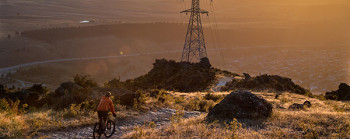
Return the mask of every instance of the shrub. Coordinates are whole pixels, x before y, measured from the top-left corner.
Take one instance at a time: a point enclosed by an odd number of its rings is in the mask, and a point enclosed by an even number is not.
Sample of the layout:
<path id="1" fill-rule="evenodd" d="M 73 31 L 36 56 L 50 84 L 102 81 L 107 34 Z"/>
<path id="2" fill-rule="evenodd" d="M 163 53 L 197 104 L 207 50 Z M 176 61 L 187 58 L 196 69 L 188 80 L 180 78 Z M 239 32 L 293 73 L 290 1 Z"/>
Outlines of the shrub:
<path id="1" fill-rule="evenodd" d="M 209 100 L 213 100 L 215 102 L 219 101 L 217 100 L 222 100 L 223 98 L 223 96 L 221 95 L 215 95 L 211 93 L 207 93 L 204 97 L 204 99 Z"/>
<path id="2" fill-rule="evenodd" d="M 9 108 L 9 104 L 6 99 L 0 99 L 0 111 L 8 111 L 10 107 Z"/>
<path id="3" fill-rule="evenodd" d="M 46 95 L 51 91 L 49 89 L 41 84 L 35 84 L 30 88 L 27 90 L 38 93 L 40 95 Z"/>
<path id="4" fill-rule="evenodd" d="M 177 104 L 181 104 L 185 102 L 184 97 L 182 96 L 178 97 L 175 97 L 175 103 Z"/>
<path id="5" fill-rule="evenodd" d="M 200 106 L 199 108 L 200 99 L 196 98 L 191 98 L 187 101 L 187 105 L 186 103 L 184 107 L 186 109 L 184 110 L 191 111 L 199 110 Z"/>
<path id="6" fill-rule="evenodd" d="M 65 118 L 71 118 L 78 117 L 80 113 L 81 105 L 71 104 L 69 108 L 70 109 L 64 109 L 64 113 L 63 116 Z"/>
<path id="7" fill-rule="evenodd" d="M 242 128 L 242 124 L 238 122 L 239 121 L 235 118 L 233 118 L 233 120 L 228 123 L 229 124 L 225 123 L 225 128 L 230 131 L 231 131 L 231 138 L 235 138 L 237 130 L 241 129 Z"/>
<path id="8" fill-rule="evenodd" d="M 215 105 L 214 101 L 212 100 L 202 100 L 201 102 L 200 100 L 199 107 L 199 111 L 204 112 L 209 112 L 209 110 L 211 110 Z"/>
<path id="9" fill-rule="evenodd" d="M 77 74 L 76 76 L 75 74 L 74 81 L 74 82 L 84 88 L 89 88 L 96 87 L 99 85 L 89 76 L 91 75 L 81 75 Z"/>
<path id="10" fill-rule="evenodd" d="M 103 85 L 105 86 L 103 87 L 117 88 L 123 88 L 124 87 L 123 82 L 120 81 L 120 78 L 116 79 L 114 79 L 110 81 L 109 81 Z"/>

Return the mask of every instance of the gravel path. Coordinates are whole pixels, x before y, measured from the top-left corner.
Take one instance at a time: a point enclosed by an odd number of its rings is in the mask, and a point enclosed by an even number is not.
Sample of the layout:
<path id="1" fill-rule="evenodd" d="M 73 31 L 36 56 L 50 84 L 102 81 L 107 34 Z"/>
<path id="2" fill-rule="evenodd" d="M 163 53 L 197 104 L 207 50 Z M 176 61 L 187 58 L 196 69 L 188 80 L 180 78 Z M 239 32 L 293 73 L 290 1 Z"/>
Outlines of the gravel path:
<path id="1" fill-rule="evenodd" d="M 157 111 L 150 111 L 146 113 L 139 115 L 134 118 L 129 119 L 119 120 L 116 122 L 117 128 L 116 126 L 116 131 L 112 137 L 110 138 L 119 138 L 133 130 L 135 126 L 140 126 L 146 124 L 146 125 L 151 122 L 154 122 L 157 127 L 155 128 L 157 128 L 168 125 L 171 121 L 170 120 L 171 117 L 176 114 L 176 110 L 174 109 L 164 108 Z M 89 127 L 84 127 L 77 129 L 73 129 L 62 131 L 52 132 L 45 134 L 44 133 L 45 138 L 55 139 L 58 138 L 92 138 L 92 136 L 93 126 L 87 126 Z M 183 117 L 184 118 L 189 118 L 198 116 L 203 113 L 196 111 L 185 111 Z"/>

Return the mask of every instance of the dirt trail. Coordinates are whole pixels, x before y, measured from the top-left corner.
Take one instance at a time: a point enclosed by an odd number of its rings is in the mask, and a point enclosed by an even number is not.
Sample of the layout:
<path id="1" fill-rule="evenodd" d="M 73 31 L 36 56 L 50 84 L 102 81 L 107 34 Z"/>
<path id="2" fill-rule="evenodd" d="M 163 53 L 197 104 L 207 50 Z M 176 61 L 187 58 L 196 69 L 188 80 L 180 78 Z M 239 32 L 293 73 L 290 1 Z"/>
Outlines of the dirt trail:
<path id="1" fill-rule="evenodd" d="M 132 131 L 133 131 L 134 127 L 139 126 L 146 124 L 147 126 L 150 122 L 154 122 L 157 128 L 170 124 L 171 122 L 170 118 L 174 115 L 176 114 L 176 109 L 163 108 L 155 112 L 151 111 L 147 112 L 143 114 L 139 115 L 134 118 L 119 120 L 116 121 L 116 131 L 112 137 L 110 138 L 119 138 L 128 133 Z M 84 127 L 76 129 L 72 129 L 63 131 L 53 132 L 42 134 L 46 138 L 52 139 L 61 138 L 92 138 L 92 136 L 93 126 L 87 126 L 89 127 Z M 185 111 L 183 117 L 184 118 L 189 118 L 198 116 L 203 113 L 196 111 Z"/>

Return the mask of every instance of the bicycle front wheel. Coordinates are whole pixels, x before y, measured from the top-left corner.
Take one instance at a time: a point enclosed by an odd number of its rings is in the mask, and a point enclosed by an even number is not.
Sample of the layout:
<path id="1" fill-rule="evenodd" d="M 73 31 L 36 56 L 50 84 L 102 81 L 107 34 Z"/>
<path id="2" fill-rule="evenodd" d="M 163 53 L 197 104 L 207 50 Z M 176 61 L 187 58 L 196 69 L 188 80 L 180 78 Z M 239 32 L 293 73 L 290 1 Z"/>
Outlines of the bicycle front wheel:
<path id="1" fill-rule="evenodd" d="M 111 120 L 108 120 L 106 125 L 106 129 L 104 134 L 106 137 L 110 137 L 114 134 L 115 130 L 115 122 Z"/>
<path id="2" fill-rule="evenodd" d="M 101 132 L 99 128 L 99 123 L 97 123 L 94 125 L 93 134 L 93 138 L 95 139 L 99 139 L 101 136 Z"/>

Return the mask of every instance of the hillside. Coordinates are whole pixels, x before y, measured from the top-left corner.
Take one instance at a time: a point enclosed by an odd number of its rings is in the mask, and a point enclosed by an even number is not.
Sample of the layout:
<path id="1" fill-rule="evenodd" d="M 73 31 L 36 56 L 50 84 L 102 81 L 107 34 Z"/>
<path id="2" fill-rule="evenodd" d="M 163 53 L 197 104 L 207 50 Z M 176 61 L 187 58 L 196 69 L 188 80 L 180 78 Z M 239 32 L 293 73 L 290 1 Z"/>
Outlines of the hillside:
<path id="1" fill-rule="evenodd" d="M 199 63 L 178 62 L 162 59 L 156 61 L 152 70 L 143 76 L 125 81 L 115 79 L 108 82 L 101 88 L 90 76 L 82 75 L 76 75 L 73 82 L 64 82 L 53 92 L 40 84 L 27 89 L 18 90 L 0 86 L 0 136 L 5 137 L 63 137 L 86 137 L 91 135 L 91 127 L 97 120 L 95 109 L 103 92 L 108 91 L 112 92 L 114 104 L 117 111 L 118 130 L 117 138 L 151 138 L 174 137 L 185 138 L 192 137 L 215 138 L 240 137 L 259 138 L 303 138 L 324 137 L 347 138 L 350 132 L 350 124 L 348 120 L 350 116 L 350 105 L 348 101 L 321 100 L 322 96 L 317 98 L 311 98 L 306 89 L 295 84 L 289 79 L 284 77 L 264 75 L 250 78 L 242 79 L 241 75 L 236 74 L 214 68 L 210 64 L 208 60 L 203 60 Z M 205 117 L 213 108 L 225 98 L 229 92 L 214 92 L 210 90 L 217 84 L 219 76 L 233 77 L 232 81 L 226 84 L 223 88 L 230 90 L 261 90 L 252 93 L 258 97 L 265 100 L 272 108 L 272 113 L 263 119 L 234 119 L 227 123 L 206 121 Z M 303 107 L 298 110 L 288 109 L 293 105 L 300 105 L 305 101 L 309 101 L 312 107 Z M 254 103 L 244 101 L 243 105 Z M 251 106 L 253 112 L 255 106 Z"/>

